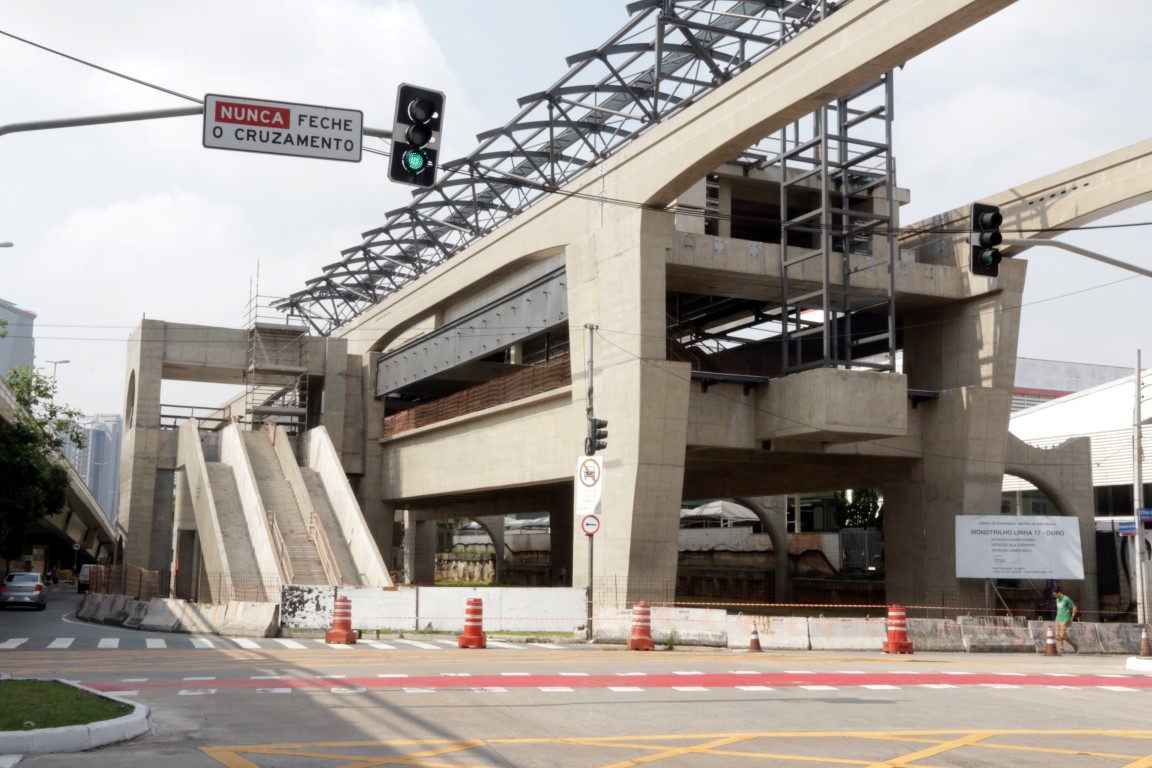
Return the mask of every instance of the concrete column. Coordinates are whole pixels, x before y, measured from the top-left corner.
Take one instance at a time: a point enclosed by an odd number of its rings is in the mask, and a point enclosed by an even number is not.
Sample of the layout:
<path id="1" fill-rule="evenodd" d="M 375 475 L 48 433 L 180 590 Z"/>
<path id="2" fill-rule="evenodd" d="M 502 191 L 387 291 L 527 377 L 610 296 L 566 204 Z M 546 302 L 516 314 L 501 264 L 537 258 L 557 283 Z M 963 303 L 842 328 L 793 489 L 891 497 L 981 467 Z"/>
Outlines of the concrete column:
<path id="1" fill-rule="evenodd" d="M 418 519 L 416 514 L 410 511 L 404 511 L 404 549 L 406 582 L 411 584 L 432 585 L 435 581 L 435 562 L 437 529 L 435 520 Z"/>
<path id="2" fill-rule="evenodd" d="M 719 212 L 719 227 L 718 236 L 730 239 L 732 227 L 731 223 L 732 207 L 732 189 L 731 180 L 722 176 L 719 180 L 718 196 Z"/>
<path id="3" fill-rule="evenodd" d="M 349 360 L 346 340 L 332 337 L 325 337 L 321 339 L 309 339 L 309 354 L 322 354 L 324 375 L 319 412 L 320 416 L 319 423 L 323 424 L 338 455 L 343 455 L 346 425 L 344 417 L 349 394 L 356 394 L 356 392 L 349 393 L 347 374 Z M 312 409 L 311 399 L 308 408 Z"/>
<path id="4" fill-rule="evenodd" d="M 955 578 L 955 518 L 959 515 L 994 515 L 999 513 L 1005 457 L 1005 439 L 1011 394 L 1008 390 L 968 387 L 942 393 L 938 401 L 921 403 L 924 459 L 910 481 L 884 488 L 886 551 L 904 553 L 903 557 L 886 559 L 887 600 L 904 605 L 929 606 L 928 616 L 947 616 L 954 607 L 987 607 L 983 580 Z"/>
<path id="5" fill-rule="evenodd" d="M 683 485 L 690 377 L 690 365 L 666 361 L 665 300 L 666 253 L 674 234 L 671 214 L 616 208 L 604 211 L 604 225 L 568 250 L 573 369 L 573 400 L 583 399 L 587 386 L 588 335 L 582 325 L 594 322 L 599 343 L 594 342 L 594 408 L 596 417 L 609 421 L 608 448 L 601 452 L 604 460 L 601 530 L 596 536 L 594 575 L 598 593 L 620 605 L 638 600 L 666 600 L 674 596 L 678 549 L 679 510 Z M 582 542 L 573 541 L 573 584 L 587 584 L 587 552 Z"/>
<path id="6" fill-rule="evenodd" d="M 990 607 L 983 581 L 955 577 L 955 518 L 959 515 L 999 515 L 1017 350 L 1020 309 L 1027 263 L 1006 259 L 995 282 L 965 273 L 975 297 L 906 320 L 904 366 L 909 388 L 939 391 L 940 399 L 920 403 L 923 459 L 906 482 L 884 486 L 886 551 L 906 553 L 901 558 L 886 558 L 888 601 L 907 605 L 928 606 L 927 616 L 945 615 L 957 607 Z"/>
<path id="7" fill-rule="evenodd" d="M 736 502 L 749 508 L 757 515 L 769 535 L 773 548 L 774 574 L 774 592 L 773 599 L 778 603 L 788 602 L 789 560 L 788 546 L 787 513 L 788 496 L 773 496 L 735 499 Z"/>
<path id="8" fill-rule="evenodd" d="M 349 389 L 356 387 L 356 392 L 349 395 L 346 402 L 349 408 L 362 402 L 364 408 L 355 408 L 358 418 L 344 421 L 363 426 L 356 432 L 354 427 L 345 431 L 345 450 L 342 455 L 346 471 L 360 474 L 358 499 L 366 522 L 386 563 L 391 565 L 393 549 L 395 545 L 396 508 L 382 499 L 382 479 L 385 471 L 379 441 L 382 432 L 384 409 L 382 403 L 374 397 L 373 373 L 379 354 L 367 353 L 363 358 L 349 361 L 349 367 L 355 367 L 355 374 L 348 377 Z"/>
<path id="9" fill-rule="evenodd" d="M 127 565 L 148 568 L 164 568 L 168 563 L 153 562 L 154 512 L 156 470 L 160 439 L 160 395 L 163 366 L 165 323 L 158 321 L 143 320 L 140 325 L 129 337 L 127 355 L 127 397 L 125 405 L 126 416 L 121 446 L 120 489 L 117 518 L 125 533 L 124 561 Z M 171 527 L 161 531 L 166 541 L 171 537 Z"/>

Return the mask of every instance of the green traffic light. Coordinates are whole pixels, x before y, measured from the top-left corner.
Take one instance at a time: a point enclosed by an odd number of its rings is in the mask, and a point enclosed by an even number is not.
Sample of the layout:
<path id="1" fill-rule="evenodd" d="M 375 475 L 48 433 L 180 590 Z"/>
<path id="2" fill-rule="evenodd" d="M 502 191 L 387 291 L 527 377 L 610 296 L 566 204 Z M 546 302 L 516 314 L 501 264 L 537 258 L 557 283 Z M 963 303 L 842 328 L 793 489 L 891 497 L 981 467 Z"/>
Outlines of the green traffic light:
<path id="1" fill-rule="evenodd" d="M 410 149 L 404 155 L 403 162 L 405 169 L 409 172 L 414 173 L 418 173 L 424 170 L 427 166 L 429 162 L 429 156 L 423 149 Z"/>

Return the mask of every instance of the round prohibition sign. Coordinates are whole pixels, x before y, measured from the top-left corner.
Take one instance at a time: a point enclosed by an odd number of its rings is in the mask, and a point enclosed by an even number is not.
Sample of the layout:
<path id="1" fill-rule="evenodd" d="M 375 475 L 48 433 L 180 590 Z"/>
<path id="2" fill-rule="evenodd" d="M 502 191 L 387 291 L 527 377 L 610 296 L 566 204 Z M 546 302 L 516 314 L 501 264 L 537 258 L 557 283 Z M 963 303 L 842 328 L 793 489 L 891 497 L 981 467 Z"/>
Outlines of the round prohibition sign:
<path id="1" fill-rule="evenodd" d="M 579 473 L 578 473 L 581 484 L 590 488 L 596 486 L 600 479 L 600 466 L 596 460 L 588 459 L 582 462 Z"/>
<path id="2" fill-rule="evenodd" d="M 600 524 L 599 518 L 594 515 L 587 515 L 582 518 L 581 527 L 584 533 L 590 537 L 594 535 L 599 530 Z"/>

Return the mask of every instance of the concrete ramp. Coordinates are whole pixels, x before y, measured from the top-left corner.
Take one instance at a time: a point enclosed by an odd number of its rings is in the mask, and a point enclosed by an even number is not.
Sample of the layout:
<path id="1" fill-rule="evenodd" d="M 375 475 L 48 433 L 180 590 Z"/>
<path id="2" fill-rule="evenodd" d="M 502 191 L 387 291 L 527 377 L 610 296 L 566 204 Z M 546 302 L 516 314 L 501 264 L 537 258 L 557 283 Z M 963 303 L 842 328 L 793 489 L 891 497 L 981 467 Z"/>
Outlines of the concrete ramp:
<path id="1" fill-rule="evenodd" d="M 359 584 L 370 587 L 394 587 L 393 582 L 345 474 L 339 457 L 324 427 L 316 427 L 305 434 L 304 454 L 306 467 L 314 472 L 316 477 L 312 482 L 322 486 L 325 504 L 316 504 L 331 541 L 340 541 L 347 550 Z"/>
<path id="2" fill-rule="evenodd" d="M 267 599 L 259 580 L 252 577 L 259 569 L 248 527 L 244 517 L 234 476 L 230 467 L 220 463 L 209 463 L 207 467 L 211 484 L 218 520 L 224 542 L 228 548 L 228 561 L 231 567 L 232 599 L 262 601 Z"/>

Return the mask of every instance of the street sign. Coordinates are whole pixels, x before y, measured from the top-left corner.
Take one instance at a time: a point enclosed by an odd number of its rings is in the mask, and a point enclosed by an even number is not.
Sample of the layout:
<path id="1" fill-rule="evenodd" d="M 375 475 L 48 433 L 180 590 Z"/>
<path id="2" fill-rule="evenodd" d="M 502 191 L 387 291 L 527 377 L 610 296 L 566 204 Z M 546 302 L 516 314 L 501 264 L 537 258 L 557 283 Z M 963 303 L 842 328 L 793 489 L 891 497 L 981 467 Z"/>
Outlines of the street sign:
<path id="1" fill-rule="evenodd" d="M 78 543 L 74 542 L 72 545 L 72 550 L 77 551 L 81 549 L 81 545 Z"/>
<path id="2" fill-rule="evenodd" d="M 203 145 L 207 148 L 214 148 L 356 162 L 361 161 L 362 145 L 363 115 L 361 111 L 209 94 L 205 96 L 203 131 Z"/>
<path id="3" fill-rule="evenodd" d="M 598 517 L 594 515 L 586 515 L 581 522 L 581 527 L 584 533 L 590 537 L 597 533 L 600 526 L 600 522 Z"/>
<path id="4" fill-rule="evenodd" d="M 581 456 L 578 461 L 574 486 L 575 490 L 575 511 L 578 516 L 599 514 L 602 494 L 602 484 L 603 462 L 602 457 L 596 456 Z"/>
<path id="5" fill-rule="evenodd" d="M 1152 508 L 1140 508 L 1139 513 L 1141 521 L 1145 523 L 1149 523 L 1152 522 Z"/>
<path id="6" fill-rule="evenodd" d="M 1122 536 L 1136 536 L 1135 525 L 1135 521 L 1120 521 L 1118 524 L 1118 533 Z"/>

